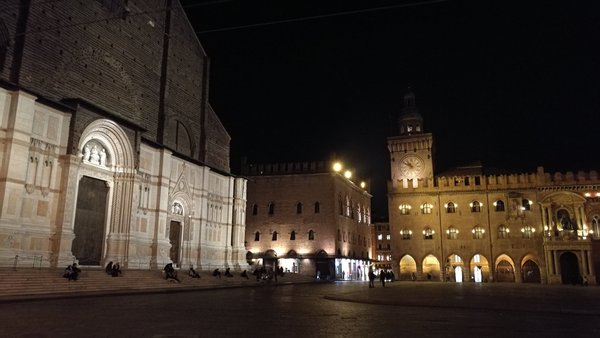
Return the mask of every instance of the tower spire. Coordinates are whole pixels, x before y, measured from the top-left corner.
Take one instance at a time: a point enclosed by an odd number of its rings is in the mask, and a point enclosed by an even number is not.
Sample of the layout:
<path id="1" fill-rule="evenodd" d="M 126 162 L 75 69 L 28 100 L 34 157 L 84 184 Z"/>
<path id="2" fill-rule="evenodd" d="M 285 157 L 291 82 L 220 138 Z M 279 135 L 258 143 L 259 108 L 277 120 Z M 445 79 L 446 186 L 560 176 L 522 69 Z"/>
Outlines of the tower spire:
<path id="1" fill-rule="evenodd" d="M 423 119 L 419 112 L 415 102 L 415 96 L 410 86 L 408 89 L 404 96 L 404 105 L 399 116 L 398 120 L 400 135 L 408 135 L 419 134 L 423 133 Z"/>

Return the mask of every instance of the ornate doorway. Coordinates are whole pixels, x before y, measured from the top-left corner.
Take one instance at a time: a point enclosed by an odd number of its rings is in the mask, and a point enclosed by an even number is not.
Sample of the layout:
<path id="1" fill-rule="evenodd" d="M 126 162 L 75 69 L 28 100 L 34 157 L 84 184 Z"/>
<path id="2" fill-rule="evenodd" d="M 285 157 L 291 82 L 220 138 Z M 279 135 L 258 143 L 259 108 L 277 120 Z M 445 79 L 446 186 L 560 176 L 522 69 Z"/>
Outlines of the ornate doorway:
<path id="1" fill-rule="evenodd" d="M 79 183 L 74 226 L 74 231 L 75 237 L 72 243 L 72 253 L 79 262 L 80 265 L 100 265 L 101 263 L 105 234 L 106 214 L 106 206 L 107 202 L 108 188 L 105 181 L 83 176 Z"/>
<path id="2" fill-rule="evenodd" d="M 560 265 L 562 284 L 570 284 L 575 285 L 581 283 L 581 277 L 579 271 L 579 266 L 577 257 L 574 253 L 570 252 L 564 252 L 560 257 Z"/>
<path id="3" fill-rule="evenodd" d="M 180 259 L 181 237 L 181 223 L 177 221 L 171 221 L 170 225 L 169 234 L 169 240 L 171 245 L 170 252 L 170 258 L 172 262 L 176 265 L 180 265 Z"/>
<path id="4" fill-rule="evenodd" d="M 522 269 L 523 273 L 522 279 L 523 278 L 523 283 L 541 283 L 541 276 L 540 271 L 538 265 L 534 262 L 530 260 L 527 260 L 523 265 Z"/>

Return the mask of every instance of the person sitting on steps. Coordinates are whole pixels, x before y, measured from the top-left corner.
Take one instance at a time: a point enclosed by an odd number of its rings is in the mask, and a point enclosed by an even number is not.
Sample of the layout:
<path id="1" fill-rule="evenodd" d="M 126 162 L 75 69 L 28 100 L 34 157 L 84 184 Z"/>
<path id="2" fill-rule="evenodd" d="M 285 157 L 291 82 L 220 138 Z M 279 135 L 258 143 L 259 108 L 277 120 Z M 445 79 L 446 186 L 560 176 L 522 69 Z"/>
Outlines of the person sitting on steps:
<path id="1" fill-rule="evenodd" d="M 228 277 L 233 277 L 233 276 L 230 271 L 230 268 L 227 268 L 225 272 L 225 276 Z"/>
<path id="2" fill-rule="evenodd" d="M 122 275 L 122 271 L 121 271 L 119 263 L 118 262 L 112 266 L 111 275 L 113 277 L 120 277 L 118 276 Z"/>
<path id="3" fill-rule="evenodd" d="M 179 282 L 181 281 L 177 278 L 177 274 L 174 268 L 173 267 L 172 263 L 169 263 L 164 267 L 165 277 L 168 281 L 174 281 Z"/>
<path id="4" fill-rule="evenodd" d="M 247 270 L 243 270 L 242 274 L 241 272 L 241 277 L 244 278 L 249 279 L 249 277 L 247 273 Z"/>
<path id="5" fill-rule="evenodd" d="M 189 271 L 188 273 L 190 277 L 195 278 L 200 278 L 200 276 L 193 267 L 193 265 L 190 265 Z"/>
<path id="6" fill-rule="evenodd" d="M 221 273 L 217 267 L 215 270 L 214 270 L 212 275 L 216 277 L 221 278 Z"/>
<path id="7" fill-rule="evenodd" d="M 106 266 L 105 271 L 107 274 L 112 275 L 113 263 L 111 260 Z"/>

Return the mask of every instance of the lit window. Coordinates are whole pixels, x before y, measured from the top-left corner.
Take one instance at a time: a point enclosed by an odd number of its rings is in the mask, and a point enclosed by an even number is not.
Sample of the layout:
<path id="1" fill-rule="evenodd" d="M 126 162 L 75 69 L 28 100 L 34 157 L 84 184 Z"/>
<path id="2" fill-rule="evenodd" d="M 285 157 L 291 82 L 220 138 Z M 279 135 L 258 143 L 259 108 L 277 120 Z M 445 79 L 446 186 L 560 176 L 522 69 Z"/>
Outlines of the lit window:
<path id="1" fill-rule="evenodd" d="M 377 237 L 378 240 L 382 240 L 383 239 L 383 235 L 382 234 L 378 234 Z"/>
<path id="2" fill-rule="evenodd" d="M 499 201 L 494 202 L 495 211 L 497 212 L 501 212 L 505 211 L 505 205 L 503 201 L 501 200 L 497 200 Z"/>
<path id="3" fill-rule="evenodd" d="M 472 212 L 476 213 L 481 212 L 481 203 L 477 201 L 475 201 L 470 204 L 471 212 Z"/>
<path id="4" fill-rule="evenodd" d="M 387 234 L 386 237 L 387 240 L 391 240 L 391 235 L 389 234 Z"/>
<path id="5" fill-rule="evenodd" d="M 447 234 L 447 239 L 458 239 L 459 230 L 452 226 L 448 228 L 446 232 Z"/>
<path id="6" fill-rule="evenodd" d="M 477 226 L 472 229 L 473 239 L 482 239 L 484 235 L 485 231 L 481 226 Z"/>
<path id="7" fill-rule="evenodd" d="M 412 231 L 407 229 L 402 229 L 404 230 L 400 230 L 400 235 L 402 240 L 407 240 L 411 239 L 412 235 Z"/>
<path id="8" fill-rule="evenodd" d="M 446 212 L 449 213 L 455 213 L 456 211 L 456 206 L 453 202 L 449 202 L 446 206 Z"/>
<path id="9" fill-rule="evenodd" d="M 508 238 L 509 232 L 510 232 L 509 228 L 504 225 L 500 225 L 498 228 L 498 237 L 499 239 L 503 239 Z"/>
<path id="10" fill-rule="evenodd" d="M 410 213 L 411 207 L 410 205 L 406 204 L 401 204 L 400 203 L 399 208 L 401 215 L 408 215 Z"/>
<path id="11" fill-rule="evenodd" d="M 523 234 L 523 238 L 533 238 L 533 236 L 535 232 L 535 228 L 529 225 L 525 225 L 521 230 L 522 234 Z"/>
<path id="12" fill-rule="evenodd" d="M 426 240 L 432 240 L 434 235 L 435 231 L 428 227 L 427 228 L 423 230 L 423 238 Z"/>
<path id="13" fill-rule="evenodd" d="M 480 263 L 481 261 L 480 255 L 479 254 L 475 254 L 473 259 L 475 263 Z"/>
<path id="14" fill-rule="evenodd" d="M 431 214 L 432 212 L 433 205 L 429 203 L 424 203 L 426 204 L 421 205 L 421 209 L 423 214 Z"/>

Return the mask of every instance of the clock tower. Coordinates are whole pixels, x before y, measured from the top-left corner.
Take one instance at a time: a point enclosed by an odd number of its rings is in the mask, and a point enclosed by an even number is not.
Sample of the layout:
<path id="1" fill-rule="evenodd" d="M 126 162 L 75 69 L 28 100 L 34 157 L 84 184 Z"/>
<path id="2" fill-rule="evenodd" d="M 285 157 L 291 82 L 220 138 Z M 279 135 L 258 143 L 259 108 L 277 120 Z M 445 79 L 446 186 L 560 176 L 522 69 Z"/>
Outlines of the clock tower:
<path id="1" fill-rule="evenodd" d="M 425 185 L 427 179 L 433 179 L 433 139 L 431 133 L 424 133 L 423 126 L 423 119 L 416 106 L 414 92 L 410 91 L 404 95 L 404 105 L 398 120 L 398 136 L 393 136 L 388 138 L 388 148 L 390 156 L 392 185 L 395 189 L 400 186 L 405 187 L 417 187 Z"/>

